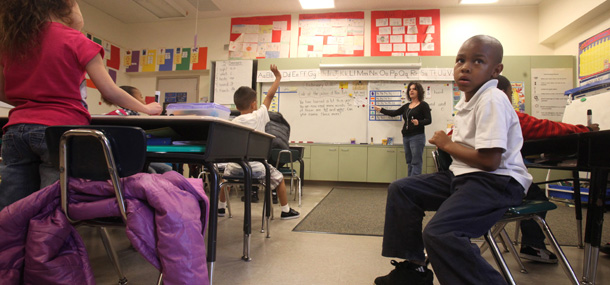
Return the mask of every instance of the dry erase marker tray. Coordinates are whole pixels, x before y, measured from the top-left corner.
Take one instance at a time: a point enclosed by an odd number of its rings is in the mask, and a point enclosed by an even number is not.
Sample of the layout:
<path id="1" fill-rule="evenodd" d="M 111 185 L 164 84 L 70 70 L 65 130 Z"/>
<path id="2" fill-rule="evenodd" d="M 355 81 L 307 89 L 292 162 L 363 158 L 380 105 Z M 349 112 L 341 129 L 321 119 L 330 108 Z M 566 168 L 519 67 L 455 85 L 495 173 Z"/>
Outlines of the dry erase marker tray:
<path id="1" fill-rule="evenodd" d="M 147 147 L 147 151 L 150 152 L 172 152 L 193 153 L 201 153 L 205 152 L 206 146 L 204 145 L 148 145 Z"/>
<path id="2" fill-rule="evenodd" d="M 166 109 L 167 114 L 171 116 L 176 115 L 188 115 L 209 116 L 218 117 L 224 119 L 229 119 L 230 113 L 230 109 L 222 105 L 214 103 L 174 103 L 168 105 Z"/>

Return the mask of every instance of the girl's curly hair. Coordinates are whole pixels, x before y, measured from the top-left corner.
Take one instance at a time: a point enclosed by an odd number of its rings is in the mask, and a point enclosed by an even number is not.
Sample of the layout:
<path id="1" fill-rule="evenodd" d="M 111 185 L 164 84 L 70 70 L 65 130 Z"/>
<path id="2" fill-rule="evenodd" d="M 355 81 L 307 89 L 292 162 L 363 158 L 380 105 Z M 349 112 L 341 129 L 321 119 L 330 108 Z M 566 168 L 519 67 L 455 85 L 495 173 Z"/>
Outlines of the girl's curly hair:
<path id="1" fill-rule="evenodd" d="M 46 23 L 50 21 L 52 16 L 63 20 L 69 24 L 70 22 L 70 16 L 75 0 L 1 0 L 0 5 L 0 56 L 5 57 L 20 57 L 25 55 L 39 47 L 39 36 Z"/>

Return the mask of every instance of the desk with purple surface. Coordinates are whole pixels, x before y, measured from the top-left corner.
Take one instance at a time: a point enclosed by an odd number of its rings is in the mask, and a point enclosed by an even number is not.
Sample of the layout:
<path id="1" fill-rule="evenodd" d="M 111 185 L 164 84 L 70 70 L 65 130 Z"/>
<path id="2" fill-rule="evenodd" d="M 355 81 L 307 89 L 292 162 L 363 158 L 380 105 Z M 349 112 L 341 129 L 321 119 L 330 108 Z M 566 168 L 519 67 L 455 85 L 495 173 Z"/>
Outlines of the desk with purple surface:
<path id="1" fill-rule="evenodd" d="M 570 163 L 555 163 L 551 164 L 537 163 L 526 163 L 526 167 L 533 168 L 555 169 L 576 171 L 586 171 L 591 173 L 589 196 L 589 203 L 586 220 L 584 241 L 585 245 L 582 284 L 595 284 L 595 282 L 603 222 L 604 204 L 610 166 L 610 130 L 603 131 L 574 134 L 543 139 L 525 141 L 521 151 L 523 157 L 544 155 L 554 157 L 566 157 L 570 159 Z M 575 201 L 580 202 L 579 192 L 575 191 Z"/>

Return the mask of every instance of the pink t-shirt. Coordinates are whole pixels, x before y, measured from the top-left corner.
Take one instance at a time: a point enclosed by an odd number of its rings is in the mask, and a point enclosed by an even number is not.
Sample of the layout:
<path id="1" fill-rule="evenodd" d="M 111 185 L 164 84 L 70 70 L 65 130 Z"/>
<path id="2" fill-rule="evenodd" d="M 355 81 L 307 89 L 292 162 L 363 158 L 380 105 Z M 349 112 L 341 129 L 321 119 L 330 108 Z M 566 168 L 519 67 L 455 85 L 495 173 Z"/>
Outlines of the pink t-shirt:
<path id="1" fill-rule="evenodd" d="M 39 52 L 30 52 L 25 59 L 3 58 L 5 85 L 5 92 L 7 99 L 17 104 L 9 113 L 9 122 L 5 126 L 24 123 L 28 124 L 55 125 L 84 125 L 89 124 L 91 118 L 89 112 L 83 104 L 84 99 L 81 94 L 81 86 L 84 86 L 86 66 L 97 54 L 103 55 L 103 50 L 101 46 L 88 39 L 78 31 L 58 23 L 49 22 L 42 32 Z"/>

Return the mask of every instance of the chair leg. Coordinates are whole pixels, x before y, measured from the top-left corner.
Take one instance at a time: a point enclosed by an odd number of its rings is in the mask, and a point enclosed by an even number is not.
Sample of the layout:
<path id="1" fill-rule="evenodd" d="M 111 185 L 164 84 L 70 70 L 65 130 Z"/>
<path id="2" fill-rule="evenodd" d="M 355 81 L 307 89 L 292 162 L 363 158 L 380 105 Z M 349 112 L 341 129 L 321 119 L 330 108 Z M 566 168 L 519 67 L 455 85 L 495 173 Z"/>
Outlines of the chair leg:
<path id="1" fill-rule="evenodd" d="M 556 239 L 552 233 L 548 225 L 544 219 L 537 215 L 534 215 L 533 218 L 539 225 L 544 233 L 548 241 L 555 252 L 566 274 L 572 283 L 573 284 L 580 284 L 580 282 L 576 276 L 568 260 L 563 252 L 560 247 Z"/>
<path id="2" fill-rule="evenodd" d="M 224 188 L 225 197 L 227 205 L 227 209 L 229 216 L 229 218 L 231 218 L 233 217 L 232 214 L 230 202 L 229 192 L 228 187 L 232 187 L 230 185 L 226 185 Z"/>
<path id="3" fill-rule="evenodd" d="M 266 231 L 267 233 L 266 238 L 270 238 L 270 217 L 266 217 L 266 207 L 270 207 L 271 215 L 272 217 L 273 213 L 273 207 L 272 202 L 268 204 L 267 205 L 267 200 L 266 197 L 263 201 L 262 218 L 261 233 L 265 233 L 265 224 L 266 226 Z M 267 195 L 267 193 L 264 194 Z"/>
<path id="4" fill-rule="evenodd" d="M 113 264 L 119 276 L 119 280 L 118 285 L 126 285 L 128 281 L 121 270 L 119 260 L 115 250 L 110 240 L 109 235 L 105 227 L 98 227 L 99 232 L 103 243 L 108 256 Z"/>
<path id="5" fill-rule="evenodd" d="M 491 230 L 489 230 L 484 236 L 486 241 L 489 246 L 493 256 L 501 272 L 505 278 L 508 284 L 512 285 L 516 285 L 515 281 L 498 247 Z"/>
<path id="6" fill-rule="evenodd" d="M 297 180 L 297 188 L 295 191 L 295 201 L 298 194 L 298 206 L 301 207 L 302 201 L 302 185 L 300 177 L 297 176 L 295 179 Z"/>
<path id="7" fill-rule="evenodd" d="M 161 272 L 159 276 L 157 281 L 157 285 L 162 285 L 163 283 L 163 273 Z"/>
<path id="8" fill-rule="evenodd" d="M 519 244 L 520 225 L 520 221 L 517 221 L 515 225 L 515 230 L 513 243 L 515 246 Z"/>
<path id="9" fill-rule="evenodd" d="M 509 251 L 517 262 L 520 267 L 520 272 L 525 274 L 529 273 L 528 272 L 524 266 L 515 248 L 513 243 L 504 228 L 500 233 L 501 236 L 505 247 L 508 246 Z M 516 222 L 519 223 L 519 221 Z"/>

